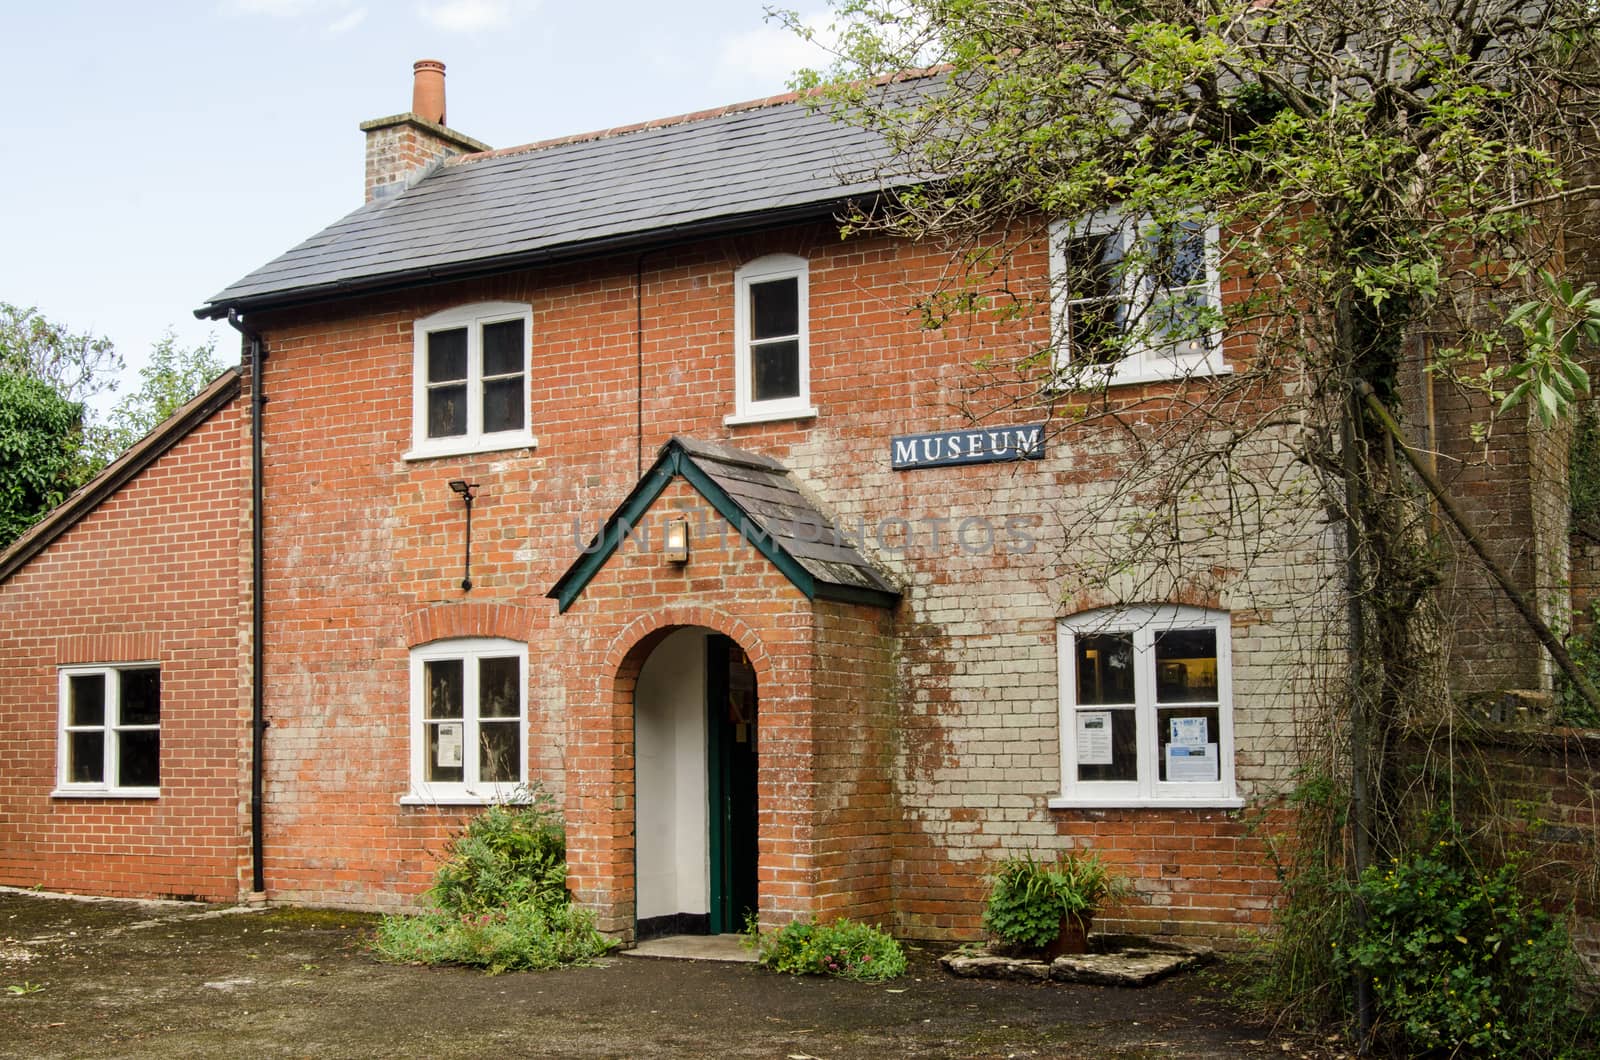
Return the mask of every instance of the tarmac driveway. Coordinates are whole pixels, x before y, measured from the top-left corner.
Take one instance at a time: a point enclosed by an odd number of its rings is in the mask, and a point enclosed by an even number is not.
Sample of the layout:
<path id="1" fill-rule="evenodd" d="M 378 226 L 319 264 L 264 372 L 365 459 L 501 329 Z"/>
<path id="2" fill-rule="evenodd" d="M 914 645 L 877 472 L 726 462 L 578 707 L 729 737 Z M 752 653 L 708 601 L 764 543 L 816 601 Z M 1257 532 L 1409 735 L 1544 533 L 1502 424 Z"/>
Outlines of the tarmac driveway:
<path id="1" fill-rule="evenodd" d="M 1283 1057 L 1286 1049 L 1205 1000 L 1207 982 L 1194 974 L 1141 990 L 958 980 L 943 975 L 927 950 L 914 950 L 910 976 L 879 986 L 781 976 L 752 965 L 611 957 L 593 967 L 492 977 L 467 969 L 399 967 L 376 962 L 364 948 L 373 920 L 359 914 L 286 909 L 251 911 L 171 903 L 84 901 L 0 889 L 0 1055 L 8 1057 L 768 1057 L 791 1060 L 903 1057 Z"/>

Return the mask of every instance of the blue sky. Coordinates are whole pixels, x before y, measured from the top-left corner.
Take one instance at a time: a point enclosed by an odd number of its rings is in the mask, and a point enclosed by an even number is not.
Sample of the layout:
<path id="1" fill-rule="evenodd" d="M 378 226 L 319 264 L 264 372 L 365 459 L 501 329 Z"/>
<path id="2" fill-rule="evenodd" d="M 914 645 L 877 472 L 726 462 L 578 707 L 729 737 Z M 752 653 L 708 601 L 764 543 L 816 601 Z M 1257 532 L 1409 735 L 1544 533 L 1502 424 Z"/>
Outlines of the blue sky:
<path id="1" fill-rule="evenodd" d="M 236 356 L 237 338 L 228 327 L 194 321 L 192 310 L 225 285 L 361 204 L 363 148 L 360 121 L 409 110 L 412 60 L 433 57 L 446 63 L 449 125 L 497 148 L 779 93 L 795 69 L 827 58 L 764 19 L 762 0 L 592 0 L 199 0 L 154 4 L 59 0 L 53 3 L 8 4 L 0 25 L 0 123 L 6 145 L 0 167 L 0 301 L 35 307 L 56 322 L 111 338 L 134 369 L 169 326 L 189 345 L 215 334 L 225 358 Z"/>

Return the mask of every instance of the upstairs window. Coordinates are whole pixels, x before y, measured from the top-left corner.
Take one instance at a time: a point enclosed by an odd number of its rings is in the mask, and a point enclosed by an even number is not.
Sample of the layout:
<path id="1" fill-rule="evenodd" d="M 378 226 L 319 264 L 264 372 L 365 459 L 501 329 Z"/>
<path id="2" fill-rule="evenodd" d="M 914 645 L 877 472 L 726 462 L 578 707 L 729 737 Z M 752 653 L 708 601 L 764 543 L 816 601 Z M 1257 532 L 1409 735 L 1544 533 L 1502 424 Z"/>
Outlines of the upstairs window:
<path id="1" fill-rule="evenodd" d="M 789 255 L 771 255 L 749 263 L 735 273 L 736 410 L 729 423 L 810 417 L 816 413 L 809 399 L 809 319 L 808 264 L 805 258 Z"/>
<path id="2" fill-rule="evenodd" d="M 415 383 L 413 458 L 532 446 L 534 442 L 529 425 L 529 355 L 532 313 L 527 305 L 496 303 L 462 307 L 416 321 Z"/>
<path id="3" fill-rule="evenodd" d="M 507 640 L 484 638 L 439 641 L 413 650 L 411 657 L 412 718 L 412 792 L 407 802 L 472 803 L 505 800 L 528 780 L 526 748 L 527 645 Z"/>
<path id="4" fill-rule="evenodd" d="M 1071 372 L 1076 380 L 1124 383 L 1223 373 L 1227 370 L 1221 356 L 1218 230 L 1201 219 L 1163 225 L 1111 214 L 1073 222 L 1058 222 L 1051 227 L 1051 269 L 1058 372 Z M 1084 364 L 1101 370 L 1083 375 Z"/>
<path id="5" fill-rule="evenodd" d="M 1234 797 L 1230 620 L 1228 612 L 1188 607 L 1163 606 L 1092 611 L 1061 621 L 1058 629 L 1061 701 L 1062 795 L 1053 806 L 1238 805 Z"/>
<path id="6" fill-rule="evenodd" d="M 63 668 L 59 674 L 58 794 L 155 796 L 159 793 L 160 761 L 161 680 L 159 667 L 146 664 L 133 666 L 88 666 Z"/>

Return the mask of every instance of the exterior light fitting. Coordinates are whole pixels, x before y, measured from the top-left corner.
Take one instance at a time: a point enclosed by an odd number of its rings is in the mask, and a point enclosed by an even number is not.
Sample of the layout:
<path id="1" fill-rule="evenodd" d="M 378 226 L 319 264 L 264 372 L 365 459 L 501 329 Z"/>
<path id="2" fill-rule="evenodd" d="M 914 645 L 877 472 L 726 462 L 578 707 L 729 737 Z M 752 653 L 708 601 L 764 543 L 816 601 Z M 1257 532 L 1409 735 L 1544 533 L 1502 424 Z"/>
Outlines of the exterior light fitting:
<path id="1" fill-rule="evenodd" d="M 466 530 L 464 560 L 464 575 L 460 584 L 461 590 L 468 591 L 472 588 L 470 573 L 472 506 L 478 484 L 469 483 L 462 479 L 448 481 L 449 488 L 455 493 L 462 497 L 466 511 Z"/>
<path id="2" fill-rule="evenodd" d="M 678 564 L 686 564 L 689 557 L 689 538 L 688 519 L 680 517 L 667 520 L 664 526 L 662 551 L 664 560 L 669 563 Z"/>

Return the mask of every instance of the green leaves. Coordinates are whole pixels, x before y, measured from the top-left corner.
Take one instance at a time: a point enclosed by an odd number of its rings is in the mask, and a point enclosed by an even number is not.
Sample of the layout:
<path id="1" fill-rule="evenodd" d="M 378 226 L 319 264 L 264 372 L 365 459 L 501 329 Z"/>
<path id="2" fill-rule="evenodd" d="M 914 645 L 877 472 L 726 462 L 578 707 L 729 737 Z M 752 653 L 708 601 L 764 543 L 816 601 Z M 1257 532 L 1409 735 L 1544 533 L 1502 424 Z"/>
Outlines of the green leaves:
<path id="1" fill-rule="evenodd" d="M 82 436 L 83 407 L 63 397 L 50 384 L 31 376 L 0 371 L 0 549 L 7 545 L 61 501 L 88 476 L 79 454 Z"/>
<path id="2" fill-rule="evenodd" d="M 776 971 L 789 974 L 820 975 L 857 981 L 881 981 L 896 978 L 906 971 L 906 958 L 898 942 L 878 927 L 843 918 L 824 923 L 796 920 L 775 931 L 759 935 L 756 941 L 758 962 Z"/>
<path id="3" fill-rule="evenodd" d="M 216 356 L 213 342 L 192 348 L 180 347 L 170 330 L 152 349 L 146 364 L 139 370 L 139 388 L 119 400 L 111 411 L 106 424 L 90 432 L 95 461 L 102 465 L 114 459 L 182 406 L 225 370 L 225 364 Z"/>
<path id="4" fill-rule="evenodd" d="M 1589 376 L 1578 360 L 1581 347 L 1600 345 L 1600 298 L 1596 298 L 1594 284 L 1575 289 L 1570 281 L 1541 268 L 1539 275 L 1548 299 L 1521 303 L 1506 318 L 1506 324 L 1520 330 L 1524 341 L 1523 358 L 1505 374 L 1516 383 L 1501 402 L 1500 411 L 1504 413 L 1529 400 L 1542 425 L 1548 427 L 1567 416 L 1576 400 L 1590 392 Z"/>
<path id="5" fill-rule="evenodd" d="M 1460 1056 L 1561 1056 L 1577 1020 L 1570 992 L 1577 961 L 1562 925 L 1521 893 L 1514 865 L 1487 872 L 1473 865 L 1455 839 L 1448 839 L 1366 871 L 1357 889 L 1369 917 L 1365 928 L 1343 956 L 1348 969 L 1372 983 L 1384 1028 L 1412 1052 L 1439 1050 Z"/>
<path id="6" fill-rule="evenodd" d="M 519 802 L 492 806 L 477 817 L 451 842 L 428 896 L 436 907 L 416 916 L 395 915 L 383 918 L 372 945 L 383 959 L 405 963 L 460 964 L 481 967 L 490 972 L 541 969 L 582 962 L 606 952 L 616 944 L 599 933 L 592 913 L 572 904 L 566 886 L 564 830 L 550 796 L 535 787 Z"/>
<path id="7" fill-rule="evenodd" d="M 492 806 L 470 822 L 465 833 L 453 840 L 428 895 L 439 908 L 454 915 L 479 914 L 528 900 L 552 908 L 568 905 L 570 898 L 565 885 L 566 869 L 563 827 L 548 797 L 541 793 L 532 803 Z"/>
<path id="8" fill-rule="evenodd" d="M 1052 863 L 1036 861 L 1031 852 L 1002 862 L 994 875 L 983 919 L 985 929 L 1006 942 L 1033 948 L 1045 946 L 1058 936 L 1063 917 L 1089 918 L 1106 901 L 1121 896 L 1128 888 L 1094 852 L 1082 853 L 1060 852 Z"/>

